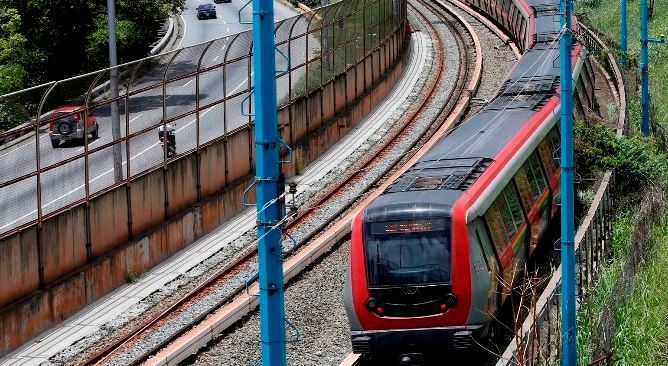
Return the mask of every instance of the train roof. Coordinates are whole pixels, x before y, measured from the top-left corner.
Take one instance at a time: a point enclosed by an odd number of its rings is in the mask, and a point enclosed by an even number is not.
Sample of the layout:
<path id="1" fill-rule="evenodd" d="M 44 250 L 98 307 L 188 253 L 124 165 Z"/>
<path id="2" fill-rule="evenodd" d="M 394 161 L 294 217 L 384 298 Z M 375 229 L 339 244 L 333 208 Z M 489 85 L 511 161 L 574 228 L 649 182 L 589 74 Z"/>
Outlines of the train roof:
<path id="1" fill-rule="evenodd" d="M 461 124 L 432 148 L 367 207 L 365 220 L 372 221 L 381 220 L 398 213 L 412 204 L 425 209 L 429 203 L 437 202 L 449 209 L 486 169 L 499 153 L 526 124 L 532 116 L 557 94 L 559 82 L 559 45 L 556 39 L 559 28 L 559 17 L 553 14 L 558 7 L 536 1 L 530 1 L 536 15 L 536 31 L 539 36 L 534 38 L 535 44 L 524 53 L 500 88 L 494 99 L 479 112 Z"/>

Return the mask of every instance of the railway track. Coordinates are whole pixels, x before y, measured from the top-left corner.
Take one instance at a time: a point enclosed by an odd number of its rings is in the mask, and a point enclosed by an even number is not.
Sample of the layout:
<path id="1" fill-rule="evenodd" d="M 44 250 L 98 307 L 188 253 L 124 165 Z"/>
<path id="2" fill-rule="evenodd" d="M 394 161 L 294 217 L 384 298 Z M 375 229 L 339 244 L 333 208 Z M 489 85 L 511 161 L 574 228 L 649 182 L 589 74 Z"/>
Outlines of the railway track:
<path id="1" fill-rule="evenodd" d="M 198 315 L 182 326 L 179 331 L 164 337 L 160 341 L 131 360 L 124 360 L 123 364 L 137 364 L 147 360 L 150 365 L 162 362 L 173 364 L 185 358 L 206 342 L 202 332 L 210 332 L 213 326 L 220 332 L 254 309 L 259 301 L 252 294 L 257 292 L 257 283 L 250 286 L 239 286 L 231 295 L 221 298 L 218 302 L 216 311 Z M 157 316 L 145 321 L 130 332 L 106 345 L 92 356 L 79 364 L 90 365 L 111 363 L 119 354 L 178 314 L 186 311 L 189 306 L 213 291 L 239 273 L 257 258 L 256 248 L 251 244 L 231 261 L 186 295 L 171 305 Z M 431 100 L 441 80 L 443 64 L 442 42 L 435 28 L 427 22 L 426 16 L 412 6 L 413 11 L 424 21 L 435 41 L 436 56 L 433 64 L 436 77 L 430 79 L 416 107 L 405 117 L 407 121 L 401 128 L 395 130 L 381 147 L 365 161 L 358 164 L 352 173 L 339 184 L 315 200 L 288 222 L 283 231 L 289 233 L 303 225 L 353 184 L 359 181 L 374 164 L 394 148 L 399 138 L 413 126 Z M 431 145 L 460 121 L 480 81 L 482 62 L 480 44 L 471 27 L 451 9 L 445 7 L 452 18 L 441 17 L 445 23 L 455 19 L 461 28 L 453 33 L 457 35 L 459 44 L 464 53 L 458 74 L 457 83 L 447 103 L 442 105 L 434 121 L 440 127 L 425 144 Z M 348 213 L 332 222 L 320 224 L 286 254 L 291 255 L 284 264 L 285 280 L 288 281 L 327 251 L 348 233 L 351 219 L 363 206 L 404 170 L 427 149 L 424 147 L 382 184 L 379 176 L 370 186 L 381 185 L 351 209 L 353 202 L 339 209 L 336 216 Z M 433 6 L 426 2 L 421 2 L 422 6 L 437 11 Z M 462 28 L 468 31 L 468 36 L 461 34 Z"/>

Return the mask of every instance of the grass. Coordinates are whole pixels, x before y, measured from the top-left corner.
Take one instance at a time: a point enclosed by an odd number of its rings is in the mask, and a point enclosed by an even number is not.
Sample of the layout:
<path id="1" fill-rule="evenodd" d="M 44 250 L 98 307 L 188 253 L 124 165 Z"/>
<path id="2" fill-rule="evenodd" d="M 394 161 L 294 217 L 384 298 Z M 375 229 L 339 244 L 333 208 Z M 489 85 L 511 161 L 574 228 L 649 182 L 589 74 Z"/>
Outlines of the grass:
<path id="1" fill-rule="evenodd" d="M 651 96 L 656 118 L 664 127 L 668 127 L 668 45 L 659 45 L 649 44 L 649 51 L 650 66 L 649 71 Z M 594 6 L 579 2 L 576 11 L 585 13 L 595 28 L 609 36 L 614 42 L 619 42 L 619 25 L 620 21 L 619 0 L 598 0 Z M 632 67 L 637 66 L 640 52 L 639 31 L 639 1 L 627 1 L 628 15 L 628 49 Z M 668 34 L 668 1 L 656 0 L 654 4 L 654 15 L 649 24 L 649 37 L 657 38 L 662 34 Z M 630 103 L 629 116 L 632 123 L 639 124 L 639 96 L 637 91 L 629 90 Z"/>
<path id="2" fill-rule="evenodd" d="M 586 365 L 591 362 L 592 354 L 591 344 L 594 333 L 601 321 L 601 317 L 606 302 L 613 294 L 616 290 L 614 286 L 622 270 L 627 256 L 629 252 L 629 246 L 631 238 L 631 234 L 636 215 L 636 209 L 628 209 L 621 212 L 618 216 L 613 228 L 611 255 L 607 262 L 600 272 L 600 276 L 589 297 L 581 306 L 577 315 L 577 320 L 578 338 L 577 343 L 578 347 L 577 352 L 579 365 Z"/>
<path id="3" fill-rule="evenodd" d="M 666 319 L 668 312 L 668 270 L 668 245 L 668 219 L 664 217 L 652 231 L 652 242 L 650 246 L 655 248 L 655 252 L 644 265 L 638 276 L 631 299 L 627 305 L 618 309 L 615 315 L 617 332 L 614 336 L 614 365 L 668 365 L 667 345 L 666 347 L 668 326 Z"/>
<path id="4" fill-rule="evenodd" d="M 632 295 L 625 305 L 615 310 L 615 332 L 613 339 L 613 365 L 668 365 L 668 321 L 668 237 L 668 218 L 663 217 L 653 226 L 650 247 L 654 251 L 638 273 Z M 613 256 L 604 269 L 591 297 L 583 304 L 578 314 L 578 338 L 579 364 L 588 364 L 591 360 L 590 342 L 599 323 L 605 301 L 618 290 L 613 287 L 629 252 L 630 235 L 636 209 L 627 207 L 615 225 L 613 240 Z M 649 45 L 650 66 L 649 72 L 654 118 L 658 124 L 668 128 L 668 46 Z M 638 64 L 640 50 L 639 35 L 639 1 L 628 1 L 628 45 L 630 65 L 626 73 L 629 96 L 629 120 L 632 125 L 631 134 L 637 134 L 640 109 L 635 70 Z M 619 43 L 619 0 L 599 0 L 590 4 L 579 3 L 576 11 L 586 13 L 593 26 L 614 41 Z M 657 37 L 661 34 L 668 34 L 668 1 L 655 1 L 654 15 L 649 24 L 649 37 Z M 666 174 L 657 174 L 666 187 Z"/>

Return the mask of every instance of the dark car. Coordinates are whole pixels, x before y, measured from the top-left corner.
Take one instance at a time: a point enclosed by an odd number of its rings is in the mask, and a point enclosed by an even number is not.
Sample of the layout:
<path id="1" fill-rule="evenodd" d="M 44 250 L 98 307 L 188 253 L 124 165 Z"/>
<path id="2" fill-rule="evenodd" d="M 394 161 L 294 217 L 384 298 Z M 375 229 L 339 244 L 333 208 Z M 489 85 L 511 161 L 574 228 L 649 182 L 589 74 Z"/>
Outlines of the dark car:
<path id="1" fill-rule="evenodd" d="M 233 1 L 231 0 L 215 0 L 213 1 L 217 4 L 222 3 L 230 3 Z"/>
<path id="2" fill-rule="evenodd" d="M 216 9 L 214 4 L 202 4 L 197 7 L 197 15 L 198 19 L 207 19 L 214 18 L 214 20 L 217 16 L 216 13 Z"/>
<path id="3" fill-rule="evenodd" d="M 84 141 L 84 125 L 83 120 L 86 119 L 86 129 L 93 139 L 97 139 L 99 134 L 99 128 L 95 116 L 88 114 L 84 117 L 84 107 L 79 105 L 61 107 L 54 110 L 47 117 L 49 121 L 48 131 L 53 148 L 59 147 L 61 141 L 74 140 Z"/>

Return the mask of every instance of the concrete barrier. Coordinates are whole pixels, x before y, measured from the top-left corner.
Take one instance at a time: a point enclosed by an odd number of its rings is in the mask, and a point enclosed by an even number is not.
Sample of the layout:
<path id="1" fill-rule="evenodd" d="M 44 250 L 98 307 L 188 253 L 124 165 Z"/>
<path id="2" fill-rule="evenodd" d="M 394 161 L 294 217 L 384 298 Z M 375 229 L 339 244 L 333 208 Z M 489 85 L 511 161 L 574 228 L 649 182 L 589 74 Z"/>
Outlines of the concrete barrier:
<path id="1" fill-rule="evenodd" d="M 44 221 L 42 227 L 30 226 L 0 240 L 0 304 L 0 355 L 8 352 L 126 282 L 129 277 L 149 269 L 209 232 L 244 209 L 241 200 L 242 192 L 253 182 L 254 158 L 253 126 L 235 131 L 167 164 L 133 178 L 129 183 L 93 196 L 88 204 L 83 203 Z M 379 51 L 389 46 L 401 51 L 406 43 L 403 26 L 379 49 L 335 77 L 321 89 L 310 92 L 279 111 L 281 133 L 294 149 L 294 159 L 282 168 L 287 177 L 296 173 L 298 164 L 305 164 L 317 158 L 360 121 L 376 102 L 384 96 L 402 73 L 404 64 L 403 52 L 396 52 L 395 57 L 382 62 L 393 65 L 387 74 L 379 71 L 380 63 L 368 59 L 390 54 Z M 375 77 L 370 84 L 360 89 L 360 80 L 369 80 L 369 68 Z M 247 198 L 254 200 L 252 190 Z"/>

